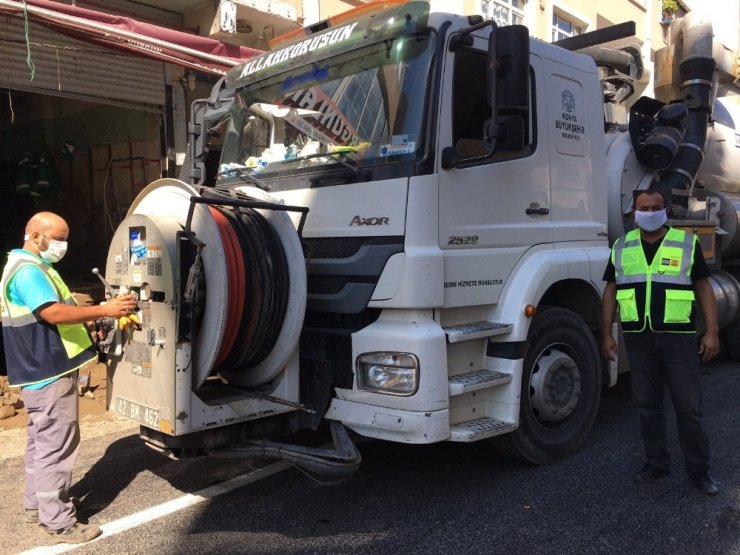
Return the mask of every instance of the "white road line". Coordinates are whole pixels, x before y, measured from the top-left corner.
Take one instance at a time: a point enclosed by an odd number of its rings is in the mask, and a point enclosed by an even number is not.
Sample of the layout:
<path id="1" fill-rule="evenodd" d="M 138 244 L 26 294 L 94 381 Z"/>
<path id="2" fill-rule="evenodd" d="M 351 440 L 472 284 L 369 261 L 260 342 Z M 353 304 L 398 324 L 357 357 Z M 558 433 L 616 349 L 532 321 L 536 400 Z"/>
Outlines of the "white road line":
<path id="1" fill-rule="evenodd" d="M 236 489 L 268 477 L 290 468 L 290 464 L 281 461 L 227 481 L 204 489 L 193 494 L 187 494 L 181 497 L 101 525 L 102 535 L 92 541 L 82 544 L 59 544 L 52 546 L 41 546 L 23 552 L 18 555 L 49 555 L 68 552 L 80 547 L 89 545 L 155 520 L 222 495 Z"/>

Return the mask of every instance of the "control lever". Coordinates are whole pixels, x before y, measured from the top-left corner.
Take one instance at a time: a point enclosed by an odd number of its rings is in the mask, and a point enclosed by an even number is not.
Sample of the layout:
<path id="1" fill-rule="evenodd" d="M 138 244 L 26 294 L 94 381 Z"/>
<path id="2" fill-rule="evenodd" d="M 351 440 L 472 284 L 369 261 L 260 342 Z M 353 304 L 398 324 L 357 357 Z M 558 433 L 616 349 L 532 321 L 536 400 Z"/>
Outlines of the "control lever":
<path id="1" fill-rule="evenodd" d="M 99 321 L 101 327 L 106 326 L 109 328 L 105 340 L 99 342 L 98 347 L 103 353 L 109 353 L 112 346 L 114 350 L 113 355 L 117 357 L 122 356 L 123 352 L 124 337 L 122 328 L 120 329 L 118 318 L 104 318 Z M 118 291 L 101 275 L 98 268 L 93 268 L 92 273 L 98 277 L 105 287 L 108 297 L 112 299 L 118 296 L 119 294 L 124 295 L 129 292 L 127 286 L 121 286 Z M 138 319 L 134 319 L 133 322 L 138 324 Z M 135 313 L 128 316 L 133 317 Z"/>
<path id="2" fill-rule="evenodd" d="M 151 328 L 148 333 L 148 344 L 151 346 L 158 346 L 161 348 L 163 348 L 165 344 L 165 340 L 163 339 L 156 339 L 155 336 L 155 331 Z"/>
<path id="3" fill-rule="evenodd" d="M 93 268 L 92 273 L 96 275 L 100 279 L 104 286 L 111 299 L 117 296 L 117 292 L 115 290 L 106 280 L 100 273 L 99 268 Z"/>

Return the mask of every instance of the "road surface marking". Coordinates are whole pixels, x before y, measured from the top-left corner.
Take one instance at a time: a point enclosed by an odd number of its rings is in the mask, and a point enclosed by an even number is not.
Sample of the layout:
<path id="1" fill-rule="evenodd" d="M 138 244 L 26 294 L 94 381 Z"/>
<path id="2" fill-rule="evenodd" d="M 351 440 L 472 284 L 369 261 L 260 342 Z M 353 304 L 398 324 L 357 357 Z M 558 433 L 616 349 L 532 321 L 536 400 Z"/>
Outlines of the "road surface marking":
<path id="1" fill-rule="evenodd" d="M 283 471 L 291 467 L 288 463 L 281 461 L 237 477 L 222 483 L 211 486 L 193 494 L 188 494 L 161 504 L 101 525 L 102 534 L 94 540 L 81 544 L 59 544 L 51 546 L 40 546 L 23 552 L 18 555 L 49 555 L 68 552 L 80 547 L 92 544 L 163 517 L 212 499 L 236 489 L 268 477 Z"/>

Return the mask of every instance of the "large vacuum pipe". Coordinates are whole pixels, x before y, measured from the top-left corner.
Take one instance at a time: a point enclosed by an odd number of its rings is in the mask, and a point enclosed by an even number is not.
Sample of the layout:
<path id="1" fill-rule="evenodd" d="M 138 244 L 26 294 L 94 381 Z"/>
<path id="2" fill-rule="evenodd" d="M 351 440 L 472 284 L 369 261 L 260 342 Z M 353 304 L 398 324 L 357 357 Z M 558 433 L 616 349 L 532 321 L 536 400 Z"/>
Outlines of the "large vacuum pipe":
<path id="1" fill-rule="evenodd" d="M 631 97 L 635 92 L 636 87 L 642 90 L 644 83 L 643 79 L 645 74 L 640 51 L 634 47 L 630 46 L 618 49 L 593 46 L 577 50 L 578 53 L 590 56 L 595 62 L 599 69 L 600 75 L 605 94 L 605 102 L 620 103 Z"/>
<path id="2" fill-rule="evenodd" d="M 670 199 L 674 189 L 690 190 L 703 159 L 708 127 L 716 93 L 715 61 L 712 56 L 713 40 L 713 32 L 711 22 L 697 20 L 690 13 L 681 20 L 675 33 L 676 57 L 681 60 L 679 64 L 681 100 L 687 107 L 686 129 L 681 146 L 672 164 L 651 188 L 659 190 Z M 688 203 L 688 196 L 678 195 L 672 202 L 685 210 Z"/>
<path id="3" fill-rule="evenodd" d="M 709 282 L 712 287 L 716 301 L 717 309 L 717 317 L 719 329 L 722 330 L 734 323 L 740 316 L 740 284 L 732 275 L 725 271 L 721 270 L 712 272 L 709 278 Z M 703 334 L 705 326 L 702 312 L 697 305 L 696 315 L 697 330 L 699 335 Z"/>

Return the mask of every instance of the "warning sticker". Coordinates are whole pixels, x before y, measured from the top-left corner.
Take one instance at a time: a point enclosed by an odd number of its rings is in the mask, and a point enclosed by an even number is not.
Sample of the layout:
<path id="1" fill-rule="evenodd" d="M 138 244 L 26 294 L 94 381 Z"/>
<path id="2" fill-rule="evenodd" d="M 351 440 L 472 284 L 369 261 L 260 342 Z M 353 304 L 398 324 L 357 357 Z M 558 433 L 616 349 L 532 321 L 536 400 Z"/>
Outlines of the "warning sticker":
<path id="1" fill-rule="evenodd" d="M 162 251 L 160 246 L 149 246 L 148 248 L 146 261 L 147 265 L 146 274 L 150 276 L 162 276 Z"/>
<path id="2" fill-rule="evenodd" d="M 409 142 L 403 143 L 396 143 L 381 145 L 378 153 L 382 156 L 387 156 L 400 155 L 412 153 L 416 151 L 415 142 L 413 141 Z"/>

